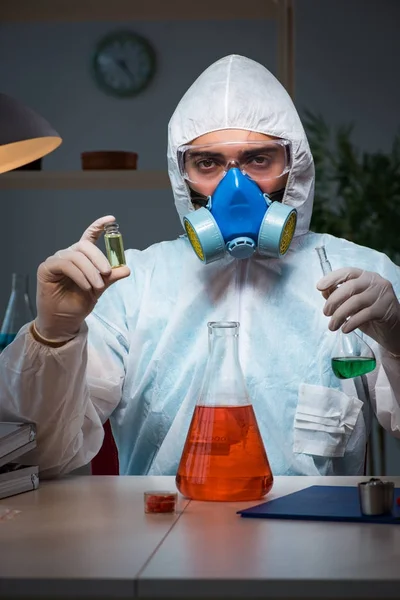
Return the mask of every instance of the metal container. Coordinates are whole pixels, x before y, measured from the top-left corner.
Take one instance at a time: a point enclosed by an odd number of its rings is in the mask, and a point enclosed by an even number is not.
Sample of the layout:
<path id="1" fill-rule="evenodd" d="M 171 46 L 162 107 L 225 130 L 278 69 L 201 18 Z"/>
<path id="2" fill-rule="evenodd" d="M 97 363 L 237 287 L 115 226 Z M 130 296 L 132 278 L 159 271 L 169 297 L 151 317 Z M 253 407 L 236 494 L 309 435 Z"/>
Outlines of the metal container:
<path id="1" fill-rule="evenodd" d="M 392 512 L 394 500 L 394 482 L 387 481 L 385 482 L 377 478 L 372 478 L 366 482 L 360 482 L 358 485 L 360 507 L 362 514 L 369 516 L 388 514 Z"/>

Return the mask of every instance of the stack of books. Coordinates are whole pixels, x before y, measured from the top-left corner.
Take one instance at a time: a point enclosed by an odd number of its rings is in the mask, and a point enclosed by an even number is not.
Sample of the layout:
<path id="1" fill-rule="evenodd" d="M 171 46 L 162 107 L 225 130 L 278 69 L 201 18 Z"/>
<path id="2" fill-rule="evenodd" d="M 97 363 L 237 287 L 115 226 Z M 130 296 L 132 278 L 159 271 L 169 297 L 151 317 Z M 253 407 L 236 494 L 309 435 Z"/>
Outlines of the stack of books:
<path id="1" fill-rule="evenodd" d="M 37 489 L 39 485 L 39 471 L 38 466 L 28 466 L 23 463 L 23 456 L 36 447 L 36 426 L 32 423 L 22 423 L 0 422 L 0 499 L 31 490 Z"/>

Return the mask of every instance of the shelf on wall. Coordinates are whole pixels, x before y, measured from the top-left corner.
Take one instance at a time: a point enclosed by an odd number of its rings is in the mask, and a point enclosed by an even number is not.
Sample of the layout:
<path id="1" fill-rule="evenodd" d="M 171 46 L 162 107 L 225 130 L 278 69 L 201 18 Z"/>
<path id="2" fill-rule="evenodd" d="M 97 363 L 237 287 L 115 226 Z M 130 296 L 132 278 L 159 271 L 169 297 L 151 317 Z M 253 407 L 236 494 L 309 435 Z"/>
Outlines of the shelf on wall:
<path id="1" fill-rule="evenodd" d="M 249 19 L 268 18 L 273 19 L 278 17 L 278 4 L 283 0 L 254 0 L 247 2 L 240 0 L 203 0 L 199 2 L 187 0 L 149 0 L 142 2 L 131 0 L 16 0 L 12 2 L 0 1 L 0 22 L 11 21 L 74 21 L 163 20 L 211 20 Z"/>
<path id="2" fill-rule="evenodd" d="M 0 174 L 0 190 L 87 190 L 128 190 L 132 189 L 153 190 L 170 189 L 170 183 L 167 171 L 135 170 L 88 170 L 84 171 L 16 171 Z"/>

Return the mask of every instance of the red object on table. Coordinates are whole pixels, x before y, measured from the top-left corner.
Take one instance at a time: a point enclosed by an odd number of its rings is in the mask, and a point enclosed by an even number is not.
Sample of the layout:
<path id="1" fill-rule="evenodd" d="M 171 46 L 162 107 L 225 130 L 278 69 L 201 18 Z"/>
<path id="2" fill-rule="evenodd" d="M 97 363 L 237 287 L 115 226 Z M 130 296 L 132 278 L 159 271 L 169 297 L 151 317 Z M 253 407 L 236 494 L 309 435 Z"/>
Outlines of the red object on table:
<path id="1" fill-rule="evenodd" d="M 176 505 L 177 499 L 177 492 L 161 491 L 148 491 L 144 493 L 144 505 L 145 513 L 170 513 L 175 512 Z"/>
<path id="2" fill-rule="evenodd" d="M 98 454 L 92 460 L 91 465 L 92 475 L 119 475 L 119 467 L 118 452 L 112 433 L 110 422 L 107 420 L 103 426 L 105 435 L 102 446 Z"/>

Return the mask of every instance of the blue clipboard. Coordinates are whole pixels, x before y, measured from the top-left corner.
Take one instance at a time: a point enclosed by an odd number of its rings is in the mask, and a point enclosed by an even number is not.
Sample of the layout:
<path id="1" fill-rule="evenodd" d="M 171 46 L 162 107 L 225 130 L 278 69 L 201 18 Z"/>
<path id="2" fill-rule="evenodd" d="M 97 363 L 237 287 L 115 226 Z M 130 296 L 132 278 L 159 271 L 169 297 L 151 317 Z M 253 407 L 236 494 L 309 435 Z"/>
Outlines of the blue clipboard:
<path id="1" fill-rule="evenodd" d="M 395 503 L 400 496 L 400 488 L 395 488 L 395 499 L 392 514 L 376 516 L 365 516 L 361 513 L 358 494 L 358 487 L 342 486 L 321 486 L 315 485 L 273 500 L 236 512 L 244 518 L 263 518 L 293 520 L 331 521 L 379 523 L 384 524 L 400 524 L 400 507 Z"/>

